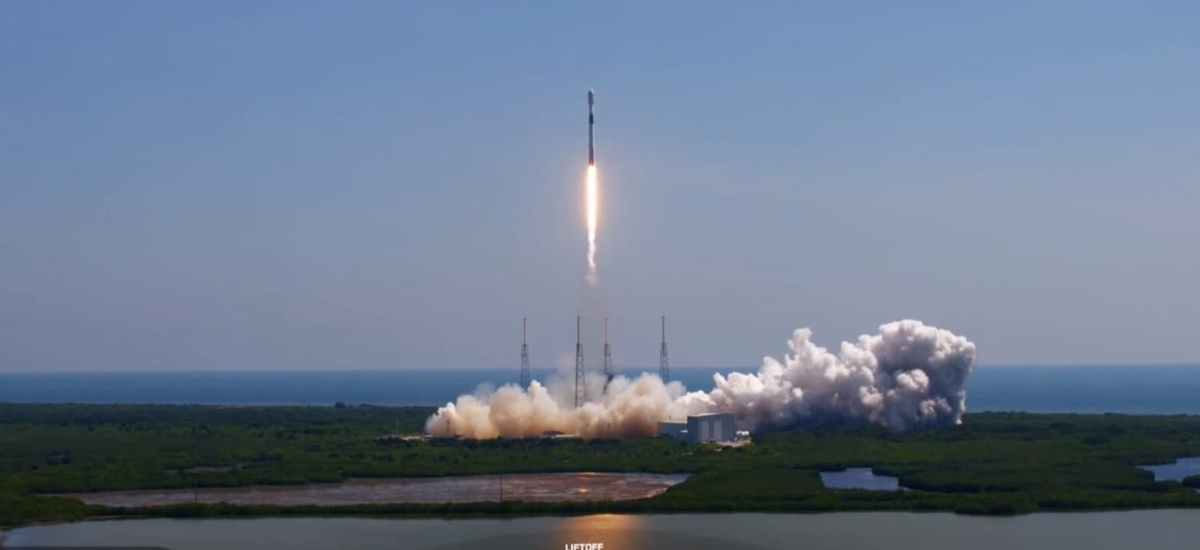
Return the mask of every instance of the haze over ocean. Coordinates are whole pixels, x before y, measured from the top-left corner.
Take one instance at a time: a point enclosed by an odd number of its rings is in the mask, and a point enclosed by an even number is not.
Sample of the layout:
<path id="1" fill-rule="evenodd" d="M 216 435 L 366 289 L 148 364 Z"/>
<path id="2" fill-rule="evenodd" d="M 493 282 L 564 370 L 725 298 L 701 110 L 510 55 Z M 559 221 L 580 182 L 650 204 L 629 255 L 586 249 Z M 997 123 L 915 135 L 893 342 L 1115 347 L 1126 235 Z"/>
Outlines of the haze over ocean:
<path id="1" fill-rule="evenodd" d="M 0 402 L 155 403 L 302 405 L 331 405 L 339 401 L 351 404 L 400 405 L 441 405 L 475 389 L 480 383 L 495 385 L 517 382 L 518 369 L 378 370 L 166 372 L 90 372 L 0 373 Z M 1117 365 L 1037 366 L 1033 365 L 983 366 L 967 379 L 967 412 L 999 411 L 1155 414 L 1200 413 L 1200 365 Z M 672 367 L 672 375 L 692 390 L 711 389 L 713 372 L 752 371 L 747 367 L 714 368 Z M 552 373 L 551 369 L 534 369 L 534 378 L 543 380 Z M 621 371 L 628 376 L 644 369 L 626 368 Z"/>

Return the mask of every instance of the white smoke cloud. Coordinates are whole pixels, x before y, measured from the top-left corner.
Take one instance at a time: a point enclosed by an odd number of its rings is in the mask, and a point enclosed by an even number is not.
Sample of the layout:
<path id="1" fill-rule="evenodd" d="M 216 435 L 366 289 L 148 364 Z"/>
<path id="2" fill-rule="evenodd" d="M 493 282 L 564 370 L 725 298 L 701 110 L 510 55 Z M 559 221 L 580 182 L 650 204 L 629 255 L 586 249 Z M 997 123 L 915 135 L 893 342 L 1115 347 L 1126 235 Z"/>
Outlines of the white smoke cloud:
<path id="1" fill-rule="evenodd" d="M 664 384 L 657 376 L 645 374 L 633 380 L 619 376 L 603 391 L 603 377 L 588 376 L 589 402 L 578 408 L 573 407 L 573 381 L 551 380 L 550 389 L 535 381 L 527 391 L 509 384 L 487 395 L 464 395 L 440 409 L 426 421 L 426 431 L 433 436 L 481 438 L 541 436 L 546 430 L 577 434 L 586 438 L 651 436 L 656 432 L 657 421 L 705 412 L 732 412 L 743 429 L 778 428 L 822 424 L 868 422 L 899 430 L 960 422 L 966 407 L 965 378 L 975 369 L 976 346 L 964 337 L 914 320 L 903 320 L 882 325 L 876 335 L 861 335 L 855 343 L 843 342 L 837 355 L 811 342 L 811 329 L 797 329 L 788 344 L 791 351 L 782 361 L 766 356 L 757 374 L 714 375 L 714 389 L 687 393 L 679 382 Z"/>
<path id="2" fill-rule="evenodd" d="M 580 435 L 587 438 L 648 436 L 655 433 L 658 421 L 669 417 L 682 418 L 687 412 L 679 402 L 685 390 L 677 381 L 664 385 L 656 375 L 644 374 L 634 379 L 618 376 L 613 379 L 606 391 L 602 391 L 604 376 L 590 377 L 588 385 L 596 387 L 601 395 L 578 408 L 573 407 L 573 385 L 568 396 L 566 384 L 561 386 L 563 395 L 555 395 L 539 381 L 533 381 L 527 392 L 514 385 L 504 385 L 484 400 L 472 395 L 465 395 L 439 409 L 426 423 L 426 431 L 432 435 L 442 437 L 460 436 L 481 439 L 500 437 L 514 438 L 537 437 L 549 431 Z"/>

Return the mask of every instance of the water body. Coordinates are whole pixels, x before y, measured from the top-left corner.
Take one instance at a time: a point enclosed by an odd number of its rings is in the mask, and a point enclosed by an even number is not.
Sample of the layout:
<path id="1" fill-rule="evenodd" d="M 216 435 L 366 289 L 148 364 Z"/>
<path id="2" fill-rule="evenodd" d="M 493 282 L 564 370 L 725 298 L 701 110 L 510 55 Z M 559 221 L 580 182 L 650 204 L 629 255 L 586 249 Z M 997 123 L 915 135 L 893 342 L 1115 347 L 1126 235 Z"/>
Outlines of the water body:
<path id="1" fill-rule="evenodd" d="M 1184 478 L 1194 475 L 1200 475 L 1200 457 L 1177 458 L 1176 462 L 1170 464 L 1141 466 L 1141 468 L 1149 471 L 1153 473 L 1156 481 L 1174 481 L 1181 482 Z"/>
<path id="2" fill-rule="evenodd" d="M 349 371 L 257 371 L 94 373 L 0 373 L 0 402 L 155 403 L 299 405 L 331 405 L 336 402 L 388 405 L 439 405 L 475 390 L 481 384 L 493 386 L 517 382 L 518 369 Z M 981 366 L 967 381 L 969 411 L 997 411 L 1159 414 L 1200 413 L 1200 365 L 1130 365 L 1126 366 Z M 711 389 L 713 373 L 753 372 L 753 367 L 701 368 L 674 367 L 671 374 L 691 389 Z M 543 381 L 554 374 L 551 370 L 534 370 L 534 377 Z M 623 369 L 625 375 L 637 375 L 642 369 Z"/>
<path id="3" fill-rule="evenodd" d="M 882 491 L 896 491 L 901 489 L 898 478 L 889 476 L 875 475 L 872 468 L 851 468 L 843 471 L 820 472 L 821 479 L 824 486 L 831 489 L 860 489 Z"/>
<path id="4" fill-rule="evenodd" d="M 1038 366 L 981 366 L 969 377 L 966 385 L 968 411 L 1019 411 L 1039 413 L 1103 413 L 1107 412 L 1131 414 L 1200 414 L 1200 365 Z"/>
<path id="5" fill-rule="evenodd" d="M 417 478 L 359 479 L 339 483 L 286 486 L 258 486 L 254 487 L 116 491 L 60 495 L 79 499 L 87 503 L 118 507 L 162 505 L 195 502 L 213 503 L 220 502 L 248 505 L 344 505 L 366 503 L 376 504 L 414 502 L 477 502 L 507 500 L 536 501 L 553 501 L 626 500 L 652 497 L 687 479 L 688 475 L 673 475 L 634 473 L 558 473 L 554 474 L 527 474 Z"/>
<path id="6" fill-rule="evenodd" d="M 1193 550 L 1200 539 L 1200 510 L 1156 510 L 1081 514 L 1039 514 L 1009 518 L 970 517 L 947 514 L 878 513 L 837 513 L 812 515 L 754 514 L 699 515 L 695 514 L 638 516 L 606 515 L 574 517 L 471 520 L 405 520 L 342 518 L 267 518 L 234 520 L 162 519 L 90 522 L 21 528 L 8 533 L 8 546 L 160 546 L 176 550 L 227 550 L 273 548 L 324 550 L 329 548 L 431 550 L 559 550 L 573 543 L 603 543 L 604 550 L 791 550 L 797 548 L 812 550 L 927 550 L 931 548 L 969 548 L 977 550 L 1028 548 L 1085 548 L 1091 550 Z"/>

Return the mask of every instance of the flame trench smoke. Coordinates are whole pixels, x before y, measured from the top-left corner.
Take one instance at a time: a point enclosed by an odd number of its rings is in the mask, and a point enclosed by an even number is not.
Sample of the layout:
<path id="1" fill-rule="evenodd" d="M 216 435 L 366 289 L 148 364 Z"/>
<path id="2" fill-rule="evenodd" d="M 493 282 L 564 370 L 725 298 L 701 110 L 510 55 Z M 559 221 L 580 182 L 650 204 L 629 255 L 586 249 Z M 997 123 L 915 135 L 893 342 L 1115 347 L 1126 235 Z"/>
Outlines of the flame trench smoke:
<path id="1" fill-rule="evenodd" d="M 535 380 L 527 391 L 510 384 L 489 394 L 465 395 L 442 407 L 426 421 L 426 432 L 436 437 L 505 438 L 538 437 L 548 430 L 577 434 L 586 438 L 654 436 L 658 421 L 706 412 L 733 412 L 741 429 L 782 428 L 849 423 L 871 423 L 897 430 L 958 423 L 966 409 L 965 381 L 976 365 L 976 346 L 964 337 L 909 319 L 881 325 L 878 334 L 861 336 L 854 342 L 843 342 L 838 355 L 812 343 L 810 329 L 797 329 L 788 344 L 790 351 L 782 360 L 766 357 L 757 373 L 732 373 L 728 376 L 714 375 L 714 389 L 687 393 L 679 382 L 664 383 L 656 376 L 646 373 L 634 379 L 617 376 L 601 395 L 589 396 L 589 401 L 578 408 L 571 406 L 573 395 L 567 382 L 553 379 L 548 387 Z"/>
<path id="2" fill-rule="evenodd" d="M 595 286 L 598 282 L 598 273 L 596 261 L 596 233 L 598 222 L 598 183 L 595 163 L 589 163 L 587 168 L 586 185 L 586 217 L 588 244 L 587 260 L 588 264 L 588 273 L 586 278 L 590 285 Z"/>

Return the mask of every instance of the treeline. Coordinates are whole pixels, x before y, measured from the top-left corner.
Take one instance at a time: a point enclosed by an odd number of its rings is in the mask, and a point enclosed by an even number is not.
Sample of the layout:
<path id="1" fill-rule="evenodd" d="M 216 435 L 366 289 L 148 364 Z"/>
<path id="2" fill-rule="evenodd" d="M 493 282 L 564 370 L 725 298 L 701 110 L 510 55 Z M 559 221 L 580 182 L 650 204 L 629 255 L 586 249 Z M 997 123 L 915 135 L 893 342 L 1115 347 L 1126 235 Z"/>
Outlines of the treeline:
<path id="1" fill-rule="evenodd" d="M 419 433 L 432 407 L 232 407 L 133 405 L 0 405 L 0 523 L 45 518 L 71 518 L 101 512 L 69 500 L 40 498 L 39 494 L 131 489 L 209 487 L 332 482 L 358 477 L 401 477 L 586 471 L 692 473 L 690 480 L 651 500 L 615 503 L 403 505 L 324 508 L 241 507 L 196 505 L 149 510 L 103 510 L 107 513 L 201 514 L 320 513 L 374 514 L 551 513 L 754 510 L 796 512 L 842 510 L 939 510 L 986 514 L 1023 513 L 1040 510 L 1074 510 L 1196 506 L 1200 498 L 1192 488 L 1200 479 L 1161 483 L 1136 466 L 1200 455 L 1200 418 L 1188 416 L 1056 415 L 1005 413 L 968 414 L 961 425 L 902 433 L 861 426 L 758 434 L 753 444 L 739 448 L 693 445 L 666 439 L 610 440 L 405 440 L 386 436 Z M 908 491 L 888 492 L 828 490 L 821 483 L 818 471 L 870 466 L 878 474 L 895 476 Z"/>
<path id="2" fill-rule="evenodd" d="M 86 505 L 78 500 L 65 498 L 35 496 L 10 488 L 0 487 L 0 528 L 35 522 L 52 521 L 66 521 L 77 520 L 104 513 L 104 507 Z"/>

